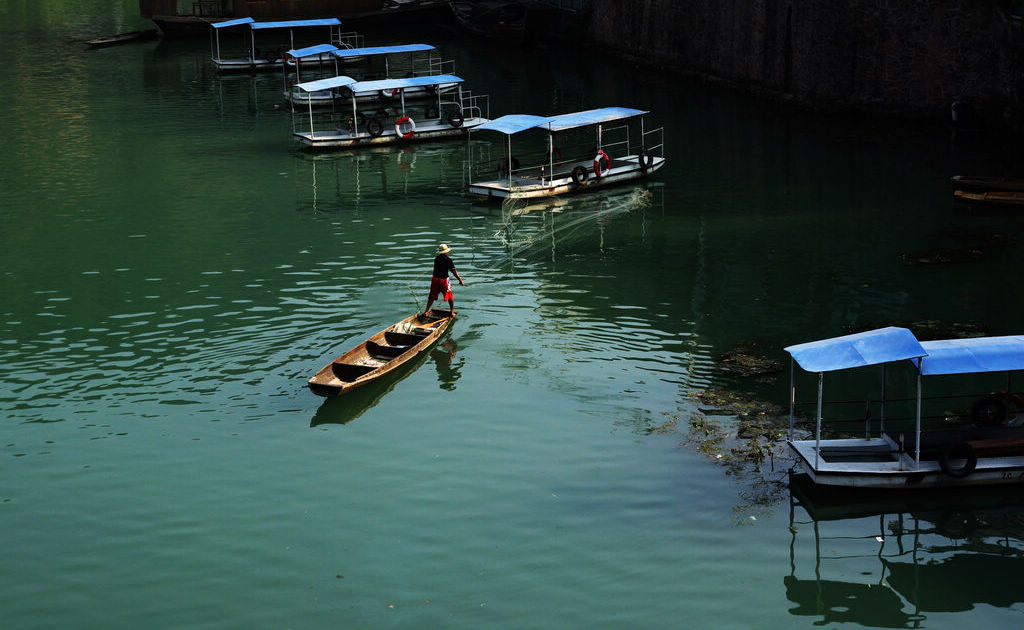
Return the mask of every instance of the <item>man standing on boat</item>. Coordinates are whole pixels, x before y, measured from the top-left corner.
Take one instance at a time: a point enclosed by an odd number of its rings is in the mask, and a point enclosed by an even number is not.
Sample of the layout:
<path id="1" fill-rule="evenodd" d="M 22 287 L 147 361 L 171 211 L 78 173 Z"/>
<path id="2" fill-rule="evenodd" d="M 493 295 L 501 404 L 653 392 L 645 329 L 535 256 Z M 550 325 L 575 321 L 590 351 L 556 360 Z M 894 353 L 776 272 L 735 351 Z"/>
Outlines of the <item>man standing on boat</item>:
<path id="1" fill-rule="evenodd" d="M 460 286 L 465 284 L 447 253 L 452 250 L 447 244 L 441 243 L 438 248 L 438 253 L 433 262 L 433 270 L 429 295 L 425 311 L 423 315 L 425 318 L 429 313 L 433 302 L 440 296 L 449 303 L 452 315 L 455 315 L 454 304 L 454 299 L 449 280 L 449 271 L 458 279 Z"/>

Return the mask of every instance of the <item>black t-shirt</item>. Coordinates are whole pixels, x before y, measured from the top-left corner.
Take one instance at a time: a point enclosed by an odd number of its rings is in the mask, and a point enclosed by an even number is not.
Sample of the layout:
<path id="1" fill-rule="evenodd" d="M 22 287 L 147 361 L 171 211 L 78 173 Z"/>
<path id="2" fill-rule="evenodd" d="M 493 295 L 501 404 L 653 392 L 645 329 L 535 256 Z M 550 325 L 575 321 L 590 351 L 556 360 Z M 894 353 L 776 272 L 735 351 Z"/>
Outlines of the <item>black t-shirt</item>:
<path id="1" fill-rule="evenodd" d="M 445 254 L 439 254 L 434 258 L 433 277 L 440 278 L 447 278 L 450 270 L 456 270 L 453 261 Z"/>

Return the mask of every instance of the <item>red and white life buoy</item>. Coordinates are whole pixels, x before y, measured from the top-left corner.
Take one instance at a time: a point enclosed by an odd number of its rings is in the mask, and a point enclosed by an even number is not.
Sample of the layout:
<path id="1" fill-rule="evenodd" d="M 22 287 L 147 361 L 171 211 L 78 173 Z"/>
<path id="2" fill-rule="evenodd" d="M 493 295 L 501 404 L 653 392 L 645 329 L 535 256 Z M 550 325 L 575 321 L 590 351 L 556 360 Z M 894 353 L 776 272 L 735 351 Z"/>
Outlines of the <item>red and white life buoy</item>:
<path id="1" fill-rule="evenodd" d="M 596 178 L 599 178 L 608 173 L 611 168 L 611 162 L 609 157 L 603 149 L 600 149 L 594 159 L 593 167 Z"/>
<path id="2" fill-rule="evenodd" d="M 395 121 L 395 131 L 397 135 L 404 139 L 408 139 L 414 135 L 416 128 L 415 121 L 407 115 L 403 115 Z M 408 132 L 402 132 L 401 126 L 407 123 L 409 128 Z"/>

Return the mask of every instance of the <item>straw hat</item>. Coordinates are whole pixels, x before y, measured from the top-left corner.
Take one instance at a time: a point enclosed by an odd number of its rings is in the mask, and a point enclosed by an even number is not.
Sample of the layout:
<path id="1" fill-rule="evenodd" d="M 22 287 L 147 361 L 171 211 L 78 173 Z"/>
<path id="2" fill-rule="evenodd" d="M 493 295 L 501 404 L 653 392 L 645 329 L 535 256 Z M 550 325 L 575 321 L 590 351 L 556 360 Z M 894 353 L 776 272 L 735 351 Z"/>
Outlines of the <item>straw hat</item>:
<path id="1" fill-rule="evenodd" d="M 443 243 L 439 245 L 438 249 L 438 253 L 443 254 L 447 254 L 452 249 L 446 244 Z"/>

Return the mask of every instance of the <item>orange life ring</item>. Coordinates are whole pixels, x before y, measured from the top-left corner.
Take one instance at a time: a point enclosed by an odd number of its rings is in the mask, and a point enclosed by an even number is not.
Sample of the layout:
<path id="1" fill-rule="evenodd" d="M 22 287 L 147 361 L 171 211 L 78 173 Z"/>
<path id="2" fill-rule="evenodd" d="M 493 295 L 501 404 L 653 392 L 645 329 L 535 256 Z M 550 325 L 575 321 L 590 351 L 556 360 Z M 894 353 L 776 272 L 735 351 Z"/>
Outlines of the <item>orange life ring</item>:
<path id="1" fill-rule="evenodd" d="M 600 149 L 594 159 L 593 167 L 596 178 L 599 178 L 606 174 L 611 168 L 611 162 L 609 157 L 603 149 Z M 602 163 L 606 166 L 602 169 Z"/>
<path id="2" fill-rule="evenodd" d="M 407 115 L 403 115 L 395 121 L 395 131 L 397 135 L 404 139 L 408 139 L 414 135 L 416 127 L 415 121 Z M 404 133 L 400 130 L 403 123 L 408 123 L 410 128 L 408 132 Z"/>

